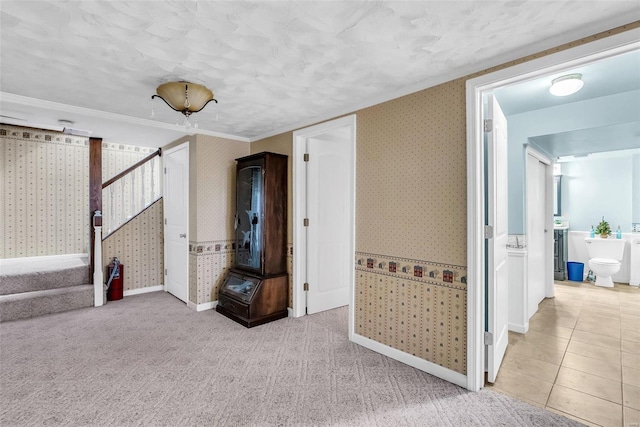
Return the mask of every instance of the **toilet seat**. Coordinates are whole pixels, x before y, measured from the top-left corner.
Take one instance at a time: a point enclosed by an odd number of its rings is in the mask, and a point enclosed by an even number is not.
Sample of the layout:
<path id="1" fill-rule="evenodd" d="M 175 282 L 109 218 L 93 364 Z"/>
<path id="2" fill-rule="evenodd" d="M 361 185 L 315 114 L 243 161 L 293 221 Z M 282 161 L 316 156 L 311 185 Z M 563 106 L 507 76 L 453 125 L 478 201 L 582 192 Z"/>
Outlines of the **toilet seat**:
<path id="1" fill-rule="evenodd" d="M 615 266 L 620 264 L 620 262 L 616 260 L 612 259 L 600 258 L 594 258 L 590 260 L 590 263 L 597 264 L 595 265 L 610 266 Z"/>

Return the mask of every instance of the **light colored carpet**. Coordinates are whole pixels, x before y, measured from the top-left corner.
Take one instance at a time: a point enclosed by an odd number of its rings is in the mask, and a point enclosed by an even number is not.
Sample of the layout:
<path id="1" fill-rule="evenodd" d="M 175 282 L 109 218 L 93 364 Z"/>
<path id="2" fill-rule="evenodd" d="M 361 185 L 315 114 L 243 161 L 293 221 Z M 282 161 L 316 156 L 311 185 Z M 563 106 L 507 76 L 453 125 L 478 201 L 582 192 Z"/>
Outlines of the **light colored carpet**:
<path id="1" fill-rule="evenodd" d="M 465 426 L 575 426 L 579 424 L 555 414 L 488 390 L 473 393 L 349 342 L 347 336 L 347 309 L 343 308 L 297 319 L 289 318 L 250 329 L 246 329 L 214 311 L 195 313 L 167 293 L 159 292 L 124 298 L 98 308 L 90 308 L 0 324 L 0 426 L 66 425 L 101 426 L 218 426 Z"/>
<path id="2" fill-rule="evenodd" d="M 40 272 L 40 273 L 82 267 L 88 267 L 89 263 L 88 254 L 67 254 L 63 255 L 15 258 L 0 259 L 0 276 L 10 276 Z"/>

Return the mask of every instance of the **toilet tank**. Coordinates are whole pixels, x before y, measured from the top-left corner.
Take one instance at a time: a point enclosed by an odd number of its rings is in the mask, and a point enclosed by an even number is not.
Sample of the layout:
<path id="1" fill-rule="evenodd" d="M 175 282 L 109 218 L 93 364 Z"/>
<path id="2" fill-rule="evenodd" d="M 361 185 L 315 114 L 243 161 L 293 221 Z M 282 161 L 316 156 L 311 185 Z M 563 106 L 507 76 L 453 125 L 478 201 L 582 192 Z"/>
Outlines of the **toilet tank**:
<path id="1" fill-rule="evenodd" d="M 590 259 L 597 258 L 613 259 L 618 261 L 622 261 L 624 255 L 624 251 L 626 240 L 622 239 L 609 238 L 605 239 L 598 237 L 593 238 L 587 237 L 585 241 L 587 248 L 588 255 Z"/>

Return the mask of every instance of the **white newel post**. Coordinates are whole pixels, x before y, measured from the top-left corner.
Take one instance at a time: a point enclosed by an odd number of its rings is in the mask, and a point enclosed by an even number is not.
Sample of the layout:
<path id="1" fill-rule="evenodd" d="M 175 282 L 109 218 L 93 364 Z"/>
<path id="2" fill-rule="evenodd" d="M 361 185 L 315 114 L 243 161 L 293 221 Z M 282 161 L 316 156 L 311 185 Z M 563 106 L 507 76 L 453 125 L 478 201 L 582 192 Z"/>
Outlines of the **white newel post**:
<path id="1" fill-rule="evenodd" d="M 93 273 L 94 295 L 95 308 L 104 305 L 104 282 L 102 260 L 102 216 L 101 211 L 95 211 L 93 219 L 93 226 L 95 231 L 94 250 L 94 269 Z"/>

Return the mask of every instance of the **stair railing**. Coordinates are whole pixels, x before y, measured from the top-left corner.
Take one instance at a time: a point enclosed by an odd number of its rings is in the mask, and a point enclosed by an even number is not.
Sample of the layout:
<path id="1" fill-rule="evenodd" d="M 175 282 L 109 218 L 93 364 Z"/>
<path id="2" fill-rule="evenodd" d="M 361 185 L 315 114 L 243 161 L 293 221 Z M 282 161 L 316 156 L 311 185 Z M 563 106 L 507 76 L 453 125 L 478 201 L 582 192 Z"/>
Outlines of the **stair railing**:
<path id="1" fill-rule="evenodd" d="M 102 260 L 102 216 L 101 211 L 96 210 L 93 215 L 94 240 L 95 238 L 94 247 L 94 264 L 93 278 L 94 290 L 94 306 L 97 307 L 104 305 L 104 282 Z"/>
<path id="2" fill-rule="evenodd" d="M 160 198 L 161 194 L 160 178 L 161 160 L 160 161 L 161 151 L 158 150 L 133 165 L 102 184 L 103 209 L 102 214 L 103 218 L 102 222 L 103 240 Z"/>

